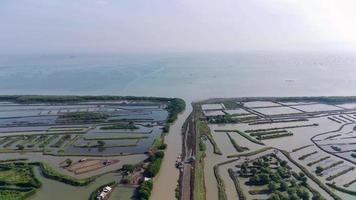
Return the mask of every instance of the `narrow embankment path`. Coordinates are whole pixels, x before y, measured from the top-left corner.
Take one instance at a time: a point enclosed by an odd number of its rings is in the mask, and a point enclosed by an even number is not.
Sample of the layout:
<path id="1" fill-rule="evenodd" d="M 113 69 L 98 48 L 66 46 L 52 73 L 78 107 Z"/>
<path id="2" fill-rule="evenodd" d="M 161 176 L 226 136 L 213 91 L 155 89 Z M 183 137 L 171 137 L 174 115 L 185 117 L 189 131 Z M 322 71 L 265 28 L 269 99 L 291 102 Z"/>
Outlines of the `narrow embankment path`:
<path id="1" fill-rule="evenodd" d="M 165 143 L 168 145 L 162 165 L 159 174 L 155 177 L 153 190 L 151 195 L 150 200 L 175 200 L 175 190 L 177 186 L 179 175 L 179 170 L 176 169 L 175 166 L 176 157 L 182 153 L 182 133 L 181 135 L 182 127 L 184 122 L 191 112 L 192 110 L 190 102 L 186 102 L 186 109 L 183 113 L 179 115 L 177 121 L 171 125 L 169 133 L 165 138 Z"/>

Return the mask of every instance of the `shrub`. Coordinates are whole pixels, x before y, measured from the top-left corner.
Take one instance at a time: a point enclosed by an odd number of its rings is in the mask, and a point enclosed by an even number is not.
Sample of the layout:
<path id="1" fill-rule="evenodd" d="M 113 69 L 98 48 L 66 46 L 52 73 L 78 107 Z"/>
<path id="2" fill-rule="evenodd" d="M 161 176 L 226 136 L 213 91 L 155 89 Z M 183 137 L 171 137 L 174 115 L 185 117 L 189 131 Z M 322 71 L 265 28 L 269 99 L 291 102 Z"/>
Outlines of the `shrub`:
<path id="1" fill-rule="evenodd" d="M 163 158 L 164 156 L 164 152 L 162 151 L 158 151 L 155 153 L 155 157 L 158 158 Z"/>
<path id="2" fill-rule="evenodd" d="M 148 177 L 152 177 L 157 176 L 155 175 L 159 172 L 160 168 L 160 167 L 162 160 L 161 158 L 156 158 L 155 160 L 150 163 L 146 172 Z"/>
<path id="3" fill-rule="evenodd" d="M 199 144 L 199 150 L 201 151 L 205 151 L 206 150 L 206 146 L 204 142 L 202 141 L 200 141 Z"/>
<path id="4" fill-rule="evenodd" d="M 316 174 L 318 174 L 322 173 L 323 169 L 324 170 L 321 166 L 317 166 L 316 168 L 316 172 L 315 170 Z"/>
<path id="5" fill-rule="evenodd" d="M 167 144 L 164 144 L 164 143 L 158 146 L 159 151 L 160 150 L 165 150 L 167 148 Z"/>
<path id="6" fill-rule="evenodd" d="M 183 99 L 175 98 L 169 102 L 169 103 L 166 109 L 169 113 L 168 119 L 168 123 L 170 123 L 174 122 L 177 118 L 179 113 L 180 113 L 184 110 L 186 105 L 185 106 L 185 101 Z"/>
<path id="7" fill-rule="evenodd" d="M 131 172 L 129 173 L 133 172 L 135 168 L 134 165 L 129 164 L 125 164 L 122 166 L 122 170 L 127 172 Z"/>
<path id="8" fill-rule="evenodd" d="M 146 181 L 142 183 L 138 190 L 138 195 L 140 200 L 148 200 L 151 194 L 151 192 L 153 187 L 153 183 L 150 179 L 149 181 Z"/>

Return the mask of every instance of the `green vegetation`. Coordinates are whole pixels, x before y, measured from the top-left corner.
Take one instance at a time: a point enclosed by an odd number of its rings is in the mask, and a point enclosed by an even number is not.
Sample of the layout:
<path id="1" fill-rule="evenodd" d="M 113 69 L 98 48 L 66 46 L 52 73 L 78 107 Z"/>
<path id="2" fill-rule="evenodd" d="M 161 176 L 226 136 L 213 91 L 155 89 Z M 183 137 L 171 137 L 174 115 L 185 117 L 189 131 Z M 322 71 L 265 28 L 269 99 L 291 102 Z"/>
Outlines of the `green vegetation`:
<path id="1" fill-rule="evenodd" d="M 98 140 L 97 143 L 91 143 L 89 142 L 85 144 L 78 144 L 74 145 L 74 147 L 79 148 L 92 148 L 101 147 L 105 147 L 105 142 L 104 142 L 100 140 L 100 143 Z"/>
<path id="2" fill-rule="evenodd" d="M 289 153 L 285 151 L 281 151 L 288 159 L 289 160 L 295 165 L 302 170 L 303 173 L 312 180 L 321 188 L 326 192 L 335 200 L 342 200 L 341 198 L 334 193 L 327 187 L 317 178 L 312 174 L 303 166 L 291 158 L 290 154 Z"/>
<path id="3" fill-rule="evenodd" d="M 244 153 L 237 154 L 233 155 L 228 155 L 227 158 L 242 157 L 247 157 L 255 155 L 271 149 L 273 149 L 273 147 L 265 147 L 261 148 L 255 151 Z"/>
<path id="4" fill-rule="evenodd" d="M 0 98 L 1 101 L 9 101 L 13 102 L 26 104 L 37 103 L 72 103 L 76 102 L 93 101 L 118 101 L 122 100 L 143 101 L 148 101 L 163 102 L 173 100 L 175 100 L 171 98 L 157 97 L 146 97 L 124 96 L 110 96 L 106 95 L 96 96 L 79 96 L 59 95 L 2 95 Z"/>
<path id="5" fill-rule="evenodd" d="M 115 124 L 101 127 L 100 129 L 105 130 L 121 129 L 127 129 L 132 130 L 139 129 L 138 125 L 137 127 L 133 122 L 129 122 L 131 123 L 121 124 L 123 123 L 119 124 Z"/>
<path id="6" fill-rule="evenodd" d="M 353 180 L 343 185 L 344 187 L 348 187 L 354 183 L 356 182 L 356 179 Z"/>
<path id="7" fill-rule="evenodd" d="M 57 138 L 58 138 L 58 135 L 53 135 L 51 136 L 44 141 L 44 142 L 39 145 L 40 148 L 46 148 L 50 142 L 51 142 Z"/>
<path id="8" fill-rule="evenodd" d="M 132 173 L 135 169 L 135 166 L 130 164 L 125 164 L 123 165 L 121 170 L 123 171 Z"/>
<path id="9" fill-rule="evenodd" d="M 0 140 L 0 145 L 2 145 L 11 140 L 11 137 L 5 137 L 3 138 L 2 138 L 1 142 Z"/>
<path id="10" fill-rule="evenodd" d="M 325 184 L 332 188 L 338 191 L 348 194 L 355 196 L 356 196 L 356 191 L 354 191 L 343 188 L 331 183 L 327 183 Z"/>
<path id="11" fill-rule="evenodd" d="M 331 175 L 326 178 L 327 181 L 330 181 L 336 178 L 349 172 L 354 170 L 355 168 L 356 167 L 352 167 L 348 168 L 344 170 L 341 170 L 343 171 L 336 173 L 338 174 Z"/>
<path id="12" fill-rule="evenodd" d="M 154 154 L 155 155 L 150 156 L 151 163 L 149 165 L 146 171 L 146 175 L 149 177 L 153 177 L 156 176 L 160 169 L 163 157 L 164 157 L 164 152 L 160 151 L 159 151 Z"/>
<path id="13" fill-rule="evenodd" d="M 227 114 L 226 115 L 210 116 L 207 117 L 207 121 L 210 123 L 217 124 L 222 124 L 233 123 L 237 123 L 240 121 L 237 119 L 232 117 L 234 116 Z"/>
<path id="14" fill-rule="evenodd" d="M 14 159 L 0 160 L 0 163 L 13 162 L 26 161 L 29 159 L 25 158 L 17 158 L 19 159 Z"/>
<path id="15" fill-rule="evenodd" d="M 224 182 L 219 173 L 219 166 L 222 166 L 218 164 L 219 165 L 215 165 L 213 169 L 214 170 L 214 174 L 217 182 L 218 192 L 218 199 L 221 200 L 227 200 L 226 192 L 225 190 L 225 186 Z"/>
<path id="16" fill-rule="evenodd" d="M 170 100 L 168 105 L 166 109 L 169 113 L 168 119 L 168 123 L 170 123 L 174 122 L 177 118 L 179 113 L 180 113 L 185 110 L 185 101 L 183 99 L 175 98 Z"/>
<path id="17" fill-rule="evenodd" d="M 331 157 L 329 156 L 325 156 L 327 157 L 323 157 L 315 161 L 313 161 L 307 164 L 308 167 L 309 165 L 309 167 L 314 165 L 325 160 L 329 159 Z"/>
<path id="18" fill-rule="evenodd" d="M 164 137 L 161 136 L 161 137 L 155 139 L 151 147 L 151 150 L 155 152 L 155 151 L 160 150 L 165 150 L 167 148 L 167 144 L 164 143 Z"/>
<path id="19" fill-rule="evenodd" d="M 235 140 L 231 137 L 230 133 L 226 133 L 228 137 L 230 140 L 230 141 L 236 150 L 237 152 L 241 152 L 248 151 L 249 149 L 249 148 L 238 145 Z"/>
<path id="20" fill-rule="evenodd" d="M 36 193 L 36 189 L 32 188 L 25 188 L 21 189 L 17 188 L 2 188 L 0 191 L 0 200 L 24 200 Z"/>
<path id="21" fill-rule="evenodd" d="M 262 141 L 257 140 L 252 137 L 251 137 L 247 134 L 241 131 L 237 130 L 215 130 L 215 132 L 235 132 L 239 134 L 247 139 L 252 142 L 260 145 L 264 145 L 264 143 L 260 142 Z"/>
<path id="22" fill-rule="evenodd" d="M 336 166 L 344 163 L 344 161 L 339 161 L 334 163 L 333 163 L 330 165 L 325 167 L 317 166 L 316 170 L 316 174 L 321 174 L 323 171 L 327 170 Z"/>
<path id="23" fill-rule="evenodd" d="M 62 147 L 62 146 L 65 142 L 70 140 L 71 139 L 71 135 L 63 135 L 57 142 L 49 146 L 53 148 L 58 148 Z"/>
<path id="24" fill-rule="evenodd" d="M 283 130 L 264 131 L 254 132 L 250 133 L 250 136 L 256 137 L 272 134 L 287 133 L 287 130 L 281 129 Z"/>
<path id="25" fill-rule="evenodd" d="M 247 161 L 243 163 L 240 167 L 239 175 L 245 178 L 249 178 L 249 180 L 246 184 L 250 186 L 267 186 L 267 189 L 253 189 L 248 192 L 253 195 L 260 194 L 265 194 L 269 195 L 269 199 L 298 199 L 309 200 L 310 196 L 308 191 L 309 186 L 307 183 L 307 179 L 303 173 L 298 174 L 292 171 L 290 167 L 288 166 L 287 161 L 283 161 L 274 154 L 269 154 L 252 161 Z M 310 190 L 313 194 L 314 198 L 321 198 L 320 193 L 314 190 Z M 237 173 L 230 172 L 233 177 Z"/>
<path id="26" fill-rule="evenodd" d="M 303 155 L 297 159 L 302 160 L 306 159 L 306 158 L 318 153 L 317 151 L 313 151 L 313 152 Z"/>
<path id="27" fill-rule="evenodd" d="M 214 172 L 214 175 L 217 181 L 218 193 L 218 199 L 221 200 L 227 200 L 227 196 L 226 195 L 224 182 L 219 173 L 219 167 L 223 165 L 225 165 L 236 161 L 239 159 L 233 159 L 220 163 L 216 164 L 213 168 Z"/>
<path id="28" fill-rule="evenodd" d="M 205 198 L 205 191 L 204 170 L 204 162 L 206 146 L 203 140 L 210 131 L 209 127 L 208 126 L 205 121 L 202 121 L 198 118 L 203 115 L 201 114 L 203 113 L 199 112 L 194 115 L 196 122 L 196 144 L 198 145 L 195 145 L 196 159 L 194 163 L 194 189 L 193 187 L 194 193 L 194 199 L 199 200 L 204 200 Z"/>
<path id="29" fill-rule="evenodd" d="M 291 136 L 294 134 L 290 132 L 286 132 L 288 133 L 274 134 L 261 136 L 257 137 L 258 140 L 262 140 L 273 139 L 282 137 Z"/>
<path id="30" fill-rule="evenodd" d="M 160 137 L 158 138 L 156 138 L 153 143 L 151 148 L 154 149 L 158 149 L 158 147 L 162 145 L 164 142 L 164 138 Z"/>
<path id="31" fill-rule="evenodd" d="M 162 129 L 163 133 L 168 133 L 170 129 L 170 127 L 167 123 Z"/>
<path id="32" fill-rule="evenodd" d="M 335 151 L 341 151 L 341 148 L 337 146 L 332 145 L 331 148 Z"/>
<path id="33" fill-rule="evenodd" d="M 208 139 L 212 145 L 213 146 L 213 150 L 215 154 L 222 155 L 222 153 L 215 141 L 211 133 L 211 131 L 208 125 L 204 122 L 200 120 L 198 121 L 197 122 L 197 128 L 201 136 L 205 135 Z"/>
<path id="34" fill-rule="evenodd" d="M 285 129 L 290 129 L 297 128 L 308 127 L 317 126 L 320 124 L 314 123 L 313 124 L 301 125 L 290 126 L 280 127 L 269 128 L 261 129 L 253 129 L 247 130 L 244 132 L 248 133 L 261 132 L 271 131 Z"/>
<path id="35" fill-rule="evenodd" d="M 325 138 L 324 140 L 328 140 L 333 138 L 341 136 L 341 134 L 334 134 L 336 135 L 332 135 Z"/>
<path id="36" fill-rule="evenodd" d="M 36 179 L 34 174 L 33 167 L 26 164 L 18 163 L 2 163 L 4 164 L 0 164 L 0 185 L 11 186 L 24 187 L 28 187 L 39 188 L 42 184 Z"/>
<path id="37" fill-rule="evenodd" d="M 230 176 L 234 183 L 234 185 L 238 195 L 238 199 L 241 200 L 246 200 L 246 198 L 244 194 L 243 189 L 242 189 L 239 181 L 236 175 L 236 173 L 234 173 L 232 169 L 228 169 L 228 172 Z"/>
<path id="38" fill-rule="evenodd" d="M 205 152 L 206 148 L 206 147 L 205 143 L 201 140 L 200 139 L 199 146 L 199 151 L 204 152 Z"/>
<path id="39" fill-rule="evenodd" d="M 139 200 L 149 200 L 149 196 L 150 197 L 153 186 L 153 182 L 150 180 L 146 181 L 144 181 L 140 186 L 138 189 L 138 196 Z"/>
<path id="40" fill-rule="evenodd" d="M 180 199 L 180 188 L 179 190 L 180 186 L 180 182 L 178 179 L 177 184 L 177 185 L 175 189 L 175 197 L 176 199 Z"/>
<path id="41" fill-rule="evenodd" d="M 97 197 L 103 189 L 104 188 L 107 186 L 110 186 L 112 188 L 116 187 L 117 183 L 114 181 L 109 183 L 108 183 L 101 186 L 94 190 L 90 195 L 89 200 L 97 200 Z"/>
<path id="42" fill-rule="evenodd" d="M 87 141 L 94 140 L 133 140 L 146 139 L 150 137 L 148 136 L 121 136 L 117 137 L 95 137 L 85 138 L 84 136 L 84 140 L 89 140 Z"/>
<path id="43" fill-rule="evenodd" d="M 48 178 L 62 182 L 70 185 L 77 186 L 83 186 L 87 185 L 96 179 L 94 178 L 96 177 L 90 177 L 82 179 L 78 179 L 67 175 L 61 174 L 56 171 L 47 164 L 46 163 L 38 162 L 37 163 L 33 163 L 40 167 L 43 176 L 44 176 Z"/>
<path id="44" fill-rule="evenodd" d="M 17 142 L 21 140 L 21 137 L 11 137 L 9 142 L 3 145 L 4 148 L 10 147 L 12 145 Z"/>
<path id="45" fill-rule="evenodd" d="M 204 166 L 205 148 L 206 148 L 204 143 L 200 139 L 199 148 L 197 151 L 195 166 L 194 175 L 194 195 L 196 200 L 204 200 L 205 198 L 205 191 L 204 172 Z"/>
<path id="46" fill-rule="evenodd" d="M 11 162 L 13 163 L 1 163 L 0 166 L 0 200 L 23 200 L 31 196 L 35 193 L 37 189 L 41 187 L 41 184 L 37 178 L 35 178 L 33 166 L 23 163 L 17 163 Z"/>
<path id="47" fill-rule="evenodd" d="M 105 114 L 104 113 L 92 112 L 70 112 L 72 113 L 67 113 L 63 115 L 60 116 L 60 119 L 63 119 L 67 121 L 74 122 L 88 122 L 86 121 L 95 122 L 102 122 L 109 117 Z"/>
<path id="48" fill-rule="evenodd" d="M 292 150 L 292 152 L 296 152 L 303 149 L 307 148 L 314 145 L 311 145 L 313 144 L 309 145 L 306 145 Z"/>

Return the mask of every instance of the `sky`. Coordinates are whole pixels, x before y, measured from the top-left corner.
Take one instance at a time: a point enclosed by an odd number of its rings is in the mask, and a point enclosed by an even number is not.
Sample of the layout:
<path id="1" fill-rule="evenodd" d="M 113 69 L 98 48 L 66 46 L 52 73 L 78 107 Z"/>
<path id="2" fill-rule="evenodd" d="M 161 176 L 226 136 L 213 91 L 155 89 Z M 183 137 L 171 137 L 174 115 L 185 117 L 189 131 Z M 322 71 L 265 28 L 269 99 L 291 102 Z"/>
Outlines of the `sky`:
<path id="1" fill-rule="evenodd" d="M 352 0 L 0 0 L 0 54 L 13 53 L 94 53 L 177 52 L 206 52 L 267 51 L 346 50 L 356 51 L 356 1 Z"/>

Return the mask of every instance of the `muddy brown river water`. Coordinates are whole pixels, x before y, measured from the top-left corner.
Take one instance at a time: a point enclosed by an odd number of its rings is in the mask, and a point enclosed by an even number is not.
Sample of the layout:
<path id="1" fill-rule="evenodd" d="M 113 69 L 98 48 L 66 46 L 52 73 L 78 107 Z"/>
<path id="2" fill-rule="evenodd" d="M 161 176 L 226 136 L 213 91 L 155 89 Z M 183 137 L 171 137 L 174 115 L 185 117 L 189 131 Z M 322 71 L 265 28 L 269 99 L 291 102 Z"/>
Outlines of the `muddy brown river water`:
<path id="1" fill-rule="evenodd" d="M 165 155 L 159 174 L 155 177 L 153 191 L 152 189 L 151 200 L 162 200 L 164 199 L 171 200 L 175 199 L 175 188 L 177 187 L 177 183 L 179 176 L 179 171 L 175 167 L 175 163 L 177 156 L 179 156 L 182 151 L 182 138 L 181 132 L 184 121 L 188 117 L 192 110 L 190 103 L 186 102 L 186 109 L 183 113 L 178 116 L 178 119 L 170 128 L 169 134 L 165 138 L 165 142 L 168 146 Z"/>

